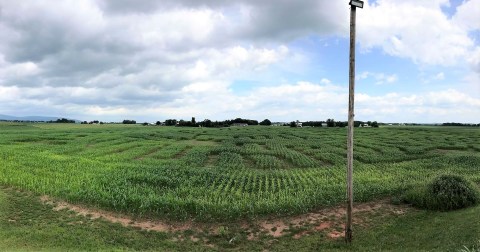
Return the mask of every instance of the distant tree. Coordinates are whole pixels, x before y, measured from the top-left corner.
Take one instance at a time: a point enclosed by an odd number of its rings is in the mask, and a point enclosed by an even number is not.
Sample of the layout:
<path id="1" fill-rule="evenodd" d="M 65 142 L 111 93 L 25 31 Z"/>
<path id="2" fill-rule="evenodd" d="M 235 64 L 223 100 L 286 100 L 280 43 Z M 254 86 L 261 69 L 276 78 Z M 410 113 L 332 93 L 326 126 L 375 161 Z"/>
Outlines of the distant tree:
<path id="1" fill-rule="evenodd" d="M 474 124 L 466 123 L 460 123 L 450 122 L 446 122 L 448 123 L 443 123 L 442 126 L 463 126 L 476 127 L 480 126 L 480 124 L 476 124 L 472 123 Z"/>
<path id="2" fill-rule="evenodd" d="M 212 121 L 208 119 L 206 119 L 205 121 L 204 119 L 205 126 L 208 127 L 213 127 L 214 125 Z"/>
<path id="3" fill-rule="evenodd" d="M 168 126 L 175 126 L 177 124 L 177 120 L 175 119 L 169 119 L 165 120 L 165 125 Z"/>
<path id="4" fill-rule="evenodd" d="M 88 122 L 87 121 L 83 121 L 83 122 L 80 123 L 82 124 L 88 124 Z"/>
<path id="5" fill-rule="evenodd" d="M 191 122 L 192 125 L 196 125 L 196 122 L 195 117 L 192 117 Z"/>
<path id="6" fill-rule="evenodd" d="M 75 123 L 75 120 L 71 120 L 64 118 L 60 118 L 62 119 L 58 119 L 55 121 L 48 121 L 51 123 Z"/>
<path id="7" fill-rule="evenodd" d="M 272 124 L 270 120 L 268 119 L 266 119 L 259 123 L 260 125 L 269 126 Z"/>
<path id="8" fill-rule="evenodd" d="M 126 124 L 136 124 L 136 121 L 134 120 L 123 120 L 123 122 L 121 123 Z"/>
<path id="9" fill-rule="evenodd" d="M 156 123 L 157 126 L 160 126 L 161 124 L 160 120 L 159 122 L 158 120 Z"/>
<path id="10" fill-rule="evenodd" d="M 143 126 L 146 126 L 150 124 L 147 122 L 142 123 Z"/>
<path id="11" fill-rule="evenodd" d="M 302 124 L 303 126 L 318 127 L 322 127 L 322 121 L 306 121 L 308 122 L 303 122 Z"/>
<path id="12" fill-rule="evenodd" d="M 244 123 L 250 125 L 257 125 L 259 124 L 257 120 L 244 119 L 240 118 L 238 118 L 231 120 L 227 120 L 221 123 L 230 125 L 232 124 L 237 123 Z"/>
<path id="13" fill-rule="evenodd" d="M 290 122 L 289 126 L 292 127 L 296 127 L 297 125 L 295 121 L 291 121 L 293 122 Z"/>
<path id="14" fill-rule="evenodd" d="M 327 119 L 326 124 L 327 122 L 327 127 L 335 127 L 336 123 L 335 125 L 335 120 L 333 119 Z"/>
<path id="15" fill-rule="evenodd" d="M 211 120 L 207 119 L 206 119 L 202 122 L 201 123 L 202 127 L 213 127 L 213 124 Z"/>
<path id="16" fill-rule="evenodd" d="M 373 121 L 371 124 L 371 126 L 376 128 L 380 126 L 378 124 L 377 121 Z"/>
<path id="17" fill-rule="evenodd" d="M 177 124 L 177 126 L 184 127 L 191 127 L 196 125 L 192 124 L 192 121 L 190 121 L 180 120 Z"/>

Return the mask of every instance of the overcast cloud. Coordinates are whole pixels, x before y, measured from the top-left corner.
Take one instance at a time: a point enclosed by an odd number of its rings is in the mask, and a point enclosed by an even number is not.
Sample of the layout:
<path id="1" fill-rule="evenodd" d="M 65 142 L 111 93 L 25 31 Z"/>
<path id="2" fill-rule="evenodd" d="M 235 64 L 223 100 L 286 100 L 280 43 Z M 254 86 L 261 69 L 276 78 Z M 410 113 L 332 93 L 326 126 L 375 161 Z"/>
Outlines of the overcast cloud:
<path id="1" fill-rule="evenodd" d="M 207 118 L 220 120 L 238 117 L 246 117 L 259 120 L 269 117 L 272 121 L 346 119 L 347 76 L 340 77 L 329 70 L 329 62 L 315 64 L 317 52 L 323 45 L 315 43 L 309 47 L 307 41 L 322 41 L 333 46 L 323 50 L 345 51 L 349 49 L 338 45 L 348 40 L 349 1 L 300 0 L 253 1 L 175 0 L 158 1 L 144 0 L 64 0 L 20 1 L 0 0 L 0 114 L 64 116 L 84 120 L 122 120 L 127 118 L 153 121 L 171 118 Z M 357 118 L 361 120 L 398 121 L 450 121 L 477 122 L 480 117 L 480 22 L 480 0 L 471 0 L 453 4 L 446 0 L 413 1 L 377 0 L 358 12 L 358 39 L 360 55 L 367 60 L 376 50 L 389 57 L 403 59 L 419 69 L 435 69 L 436 75 L 430 79 L 444 83 L 430 90 L 396 92 L 395 88 L 401 85 L 415 85 L 414 81 L 402 82 L 406 77 L 394 69 L 386 73 L 373 69 L 359 73 L 358 80 L 372 80 L 372 86 L 392 87 L 381 94 L 370 94 L 367 89 L 359 93 Z M 261 80 L 257 84 L 241 85 L 240 80 Z M 317 69 L 327 69 L 322 76 L 309 74 Z M 460 76 L 450 79 L 454 72 L 461 72 Z"/>

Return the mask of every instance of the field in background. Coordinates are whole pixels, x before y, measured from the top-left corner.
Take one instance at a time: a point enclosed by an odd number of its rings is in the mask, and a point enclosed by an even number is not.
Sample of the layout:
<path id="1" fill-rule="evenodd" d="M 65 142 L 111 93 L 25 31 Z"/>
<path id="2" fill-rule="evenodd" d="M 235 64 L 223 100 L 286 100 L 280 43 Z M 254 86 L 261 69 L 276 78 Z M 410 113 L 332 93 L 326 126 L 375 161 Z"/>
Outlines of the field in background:
<path id="1" fill-rule="evenodd" d="M 0 184 L 24 189 L 61 198 L 73 203 L 81 203 L 133 214 L 179 219 L 192 218 L 200 220 L 228 220 L 270 214 L 289 214 L 305 212 L 314 208 L 339 204 L 345 200 L 346 128 L 298 128 L 257 126 L 222 128 L 188 128 L 121 125 L 20 124 L 1 123 L 0 128 Z M 360 128 L 355 130 L 354 196 L 356 201 L 367 201 L 397 194 L 410 187 L 425 183 L 430 177 L 446 172 L 458 173 L 480 183 L 480 129 L 474 128 L 427 127 L 385 127 L 381 128 Z"/>

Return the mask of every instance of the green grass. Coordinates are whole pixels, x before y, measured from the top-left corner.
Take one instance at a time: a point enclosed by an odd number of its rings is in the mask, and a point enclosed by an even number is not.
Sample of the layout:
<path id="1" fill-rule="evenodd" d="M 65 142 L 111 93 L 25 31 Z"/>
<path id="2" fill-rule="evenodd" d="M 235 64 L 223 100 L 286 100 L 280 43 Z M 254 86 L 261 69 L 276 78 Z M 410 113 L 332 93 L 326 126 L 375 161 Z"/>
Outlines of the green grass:
<path id="1" fill-rule="evenodd" d="M 365 235 L 359 232 L 358 242 L 357 247 L 370 247 L 374 250 L 393 250 L 412 251 L 421 249 L 426 250 L 457 251 L 465 246 L 470 247 L 474 245 L 480 238 L 480 226 L 479 207 L 475 207 L 448 213 L 444 212 L 434 212 L 424 211 L 394 220 L 387 224 L 368 231 Z M 373 240 L 377 241 L 372 244 Z"/>
<path id="2" fill-rule="evenodd" d="M 0 251 L 67 251 L 134 250 L 151 250 L 188 251 L 192 244 L 187 241 L 182 243 L 174 243 L 169 235 L 164 233 L 140 231 L 136 229 L 126 228 L 119 225 L 100 220 L 91 220 L 85 217 L 73 215 L 66 211 L 60 212 L 52 211 L 52 207 L 40 203 L 39 199 L 30 193 L 23 192 L 5 188 L 0 188 Z"/>
<path id="3" fill-rule="evenodd" d="M 224 231 L 216 235 L 205 233 L 197 234 L 192 231 L 177 233 L 148 232 L 133 228 L 124 227 L 101 220 L 94 220 L 66 211 L 53 211 L 51 206 L 40 203 L 39 197 L 31 193 L 0 186 L 0 251 L 213 251 L 262 251 L 266 249 L 273 251 L 459 251 L 465 247 L 476 248 L 480 239 L 480 206 L 449 212 L 409 211 L 404 215 L 387 216 L 379 215 L 371 215 L 369 219 L 370 224 L 366 227 L 354 225 L 354 240 L 352 245 L 346 245 L 342 239 L 334 240 L 325 237 L 324 233 L 315 233 L 297 240 L 289 236 L 278 238 L 262 237 L 258 240 L 248 241 L 240 226 L 234 222 L 217 228 Z M 174 237 L 182 236 L 187 237 L 192 234 L 209 240 L 213 248 L 201 242 L 193 242 L 188 239 L 181 241 L 174 241 Z M 239 237 L 233 243 L 229 242 L 233 237 Z"/>
<path id="4" fill-rule="evenodd" d="M 292 239 L 280 239 L 270 250 L 275 251 L 343 251 L 347 250 L 356 251 L 459 251 L 465 247 L 470 248 L 475 248 L 480 240 L 480 207 L 476 207 L 450 212 L 439 212 L 421 211 L 409 213 L 403 216 L 392 217 L 385 219 L 373 218 L 374 226 L 368 228 L 356 227 L 354 230 L 354 239 L 352 245 L 346 245 L 342 239 L 333 241 L 326 239 L 320 235 L 315 235 L 298 240 Z"/>
<path id="5" fill-rule="evenodd" d="M 345 200 L 346 129 L 342 128 L 251 127 L 211 129 L 206 128 L 147 127 L 136 125 L 72 125 L 50 124 L 23 124 L 1 123 L 0 128 L 0 185 L 13 186 L 40 194 L 47 194 L 75 203 L 80 203 L 136 215 L 176 219 L 194 218 L 202 221 L 217 220 L 229 220 L 274 214 L 281 215 L 305 212 L 318 207 L 335 205 Z M 480 129 L 471 128 L 415 127 L 360 128 L 355 130 L 354 192 L 356 201 L 368 201 L 382 197 L 400 194 L 407 189 L 426 183 L 431 177 L 445 172 L 459 173 L 476 182 L 480 182 Z"/>

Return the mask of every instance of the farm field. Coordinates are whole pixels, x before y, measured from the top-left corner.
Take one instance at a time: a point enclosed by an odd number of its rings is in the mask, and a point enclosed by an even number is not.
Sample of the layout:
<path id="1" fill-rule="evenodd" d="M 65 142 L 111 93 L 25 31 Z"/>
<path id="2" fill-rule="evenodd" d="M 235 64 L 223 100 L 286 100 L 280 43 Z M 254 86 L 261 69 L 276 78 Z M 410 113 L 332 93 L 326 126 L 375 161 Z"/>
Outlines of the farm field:
<path id="1" fill-rule="evenodd" d="M 354 225 L 354 243 L 348 246 L 343 239 L 330 239 L 325 231 L 315 231 L 298 239 L 296 235 L 305 233 L 305 226 L 281 237 L 273 237 L 267 234 L 261 234 L 255 239 L 249 239 L 249 231 L 237 223 L 216 223 L 212 225 L 222 232 L 188 230 L 175 232 L 152 232 L 132 227 L 127 227 L 102 219 L 93 219 L 68 210 L 56 211 L 50 205 L 42 203 L 38 196 L 29 192 L 0 186 L 0 251 L 458 251 L 464 252 L 477 251 L 480 247 L 480 206 L 449 212 L 437 212 L 409 209 L 403 214 L 385 215 L 380 210 L 369 214 L 355 213 L 355 217 L 368 217 L 368 225 Z M 322 223 L 328 223 L 333 219 L 327 219 Z"/>
<path id="2" fill-rule="evenodd" d="M 193 219 L 200 221 L 222 221 L 270 215 L 287 215 L 307 212 L 317 208 L 337 205 L 345 201 L 346 128 L 300 128 L 255 126 L 222 128 L 187 128 L 128 125 L 15 124 L 3 122 L 0 126 L 0 185 L 11 186 L 41 195 L 46 194 L 74 204 L 78 203 L 129 214 L 178 220 Z M 480 183 L 480 128 L 422 127 L 385 127 L 381 128 L 360 128 L 355 131 L 354 194 L 355 202 L 364 202 L 397 195 L 409 188 L 422 184 L 430 178 L 441 173 L 459 173 L 476 182 Z"/>

